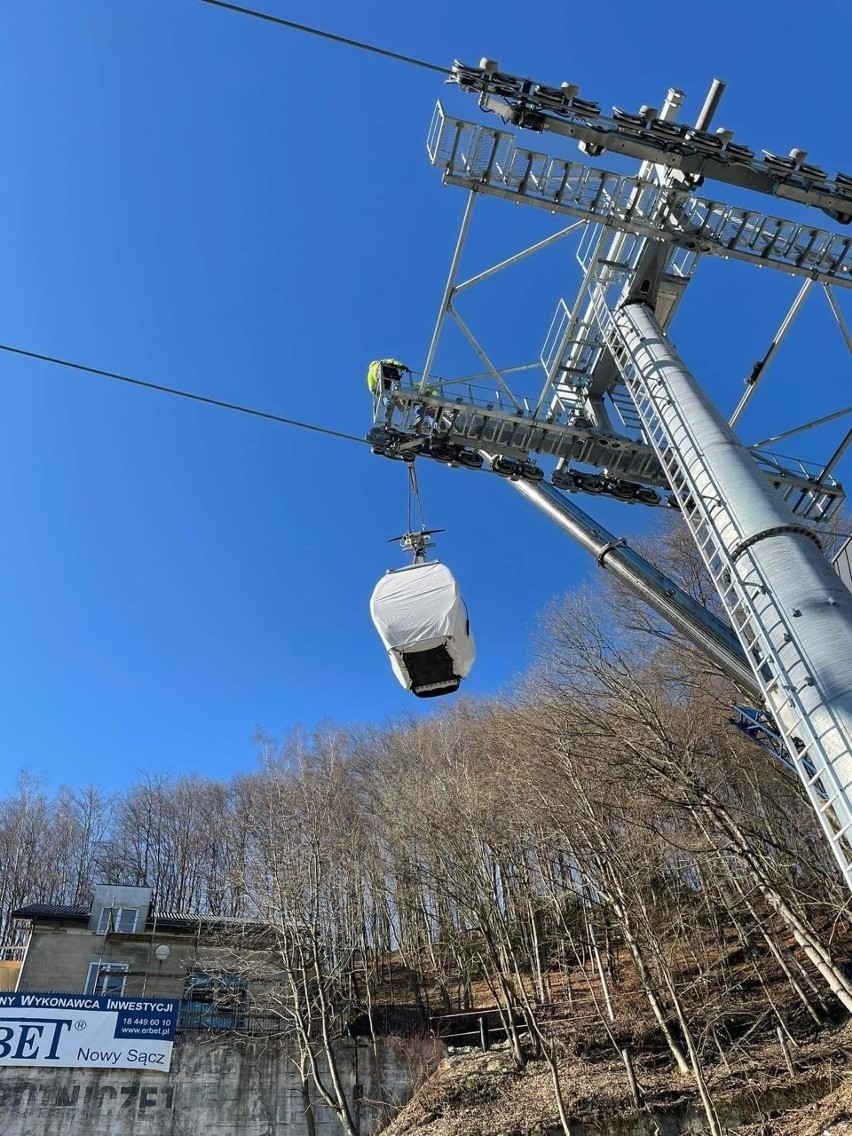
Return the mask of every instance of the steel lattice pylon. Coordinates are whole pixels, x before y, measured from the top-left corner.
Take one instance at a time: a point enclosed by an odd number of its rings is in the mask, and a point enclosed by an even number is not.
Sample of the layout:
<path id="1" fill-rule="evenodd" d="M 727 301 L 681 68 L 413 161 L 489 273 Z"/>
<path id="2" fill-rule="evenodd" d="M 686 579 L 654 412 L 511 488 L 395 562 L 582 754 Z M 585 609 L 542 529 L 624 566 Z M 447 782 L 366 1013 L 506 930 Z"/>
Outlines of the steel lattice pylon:
<path id="1" fill-rule="evenodd" d="M 810 293 L 822 290 L 851 352 L 852 338 L 832 289 L 852 287 L 852 235 L 733 205 L 691 192 L 698 181 L 716 181 L 816 208 L 835 221 L 852 222 L 852 176 L 828 175 L 799 151 L 757 158 L 728 131 L 708 132 L 723 86 L 716 80 L 694 127 L 677 122 L 684 95 L 672 89 L 661 109 L 606 115 L 569 83 L 557 88 L 507 75 L 485 59 L 478 68 L 454 64 L 454 80 L 510 126 L 574 138 L 588 159 L 608 150 L 642 160 L 636 174 L 618 173 L 523 146 L 515 132 L 451 117 L 438 105 L 427 140 L 428 156 L 446 183 L 468 190 L 467 204 L 423 373 L 376 395 L 370 440 L 376 453 L 410 461 L 421 455 L 452 465 L 487 468 L 505 478 L 690 639 L 773 716 L 744 710 L 765 732 L 773 721 L 819 820 L 847 883 L 852 889 L 852 594 L 827 562 L 811 529 L 840 506 L 845 494 L 832 473 L 852 437 L 852 429 L 822 468 L 778 458 L 762 442 L 747 448 L 733 430 Z M 729 421 L 718 410 L 672 347 L 665 333 L 703 255 L 738 260 L 803 278 L 802 285 Z M 497 367 L 458 309 L 464 292 L 578 232 L 582 284 L 572 304 L 560 300 L 537 362 L 508 369 Z M 679 508 L 718 591 L 740 646 L 728 628 L 564 497 L 560 490 Z M 487 195 L 569 218 L 573 223 L 501 262 L 462 279 L 460 269 L 475 202 Z M 453 320 L 481 363 L 483 373 L 462 379 L 439 377 L 433 371 L 445 321 Z M 796 429 L 806 429 L 851 412 L 847 407 Z M 541 484 L 550 458 L 552 487 Z"/>

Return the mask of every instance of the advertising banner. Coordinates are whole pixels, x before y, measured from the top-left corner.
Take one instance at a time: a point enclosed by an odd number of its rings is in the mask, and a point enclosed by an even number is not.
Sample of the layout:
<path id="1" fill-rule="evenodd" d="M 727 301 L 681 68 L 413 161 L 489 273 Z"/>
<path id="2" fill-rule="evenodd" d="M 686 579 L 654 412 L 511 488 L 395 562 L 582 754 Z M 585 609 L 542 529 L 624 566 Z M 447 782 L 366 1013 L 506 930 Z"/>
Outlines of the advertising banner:
<path id="1" fill-rule="evenodd" d="M 0 1066 L 35 1066 L 59 1068 L 107 1068 L 142 1069 L 165 1072 L 169 1069 L 179 1005 L 179 1000 L 160 998 L 139 999 L 104 996 L 29 992 L 13 994 L 0 993 Z"/>

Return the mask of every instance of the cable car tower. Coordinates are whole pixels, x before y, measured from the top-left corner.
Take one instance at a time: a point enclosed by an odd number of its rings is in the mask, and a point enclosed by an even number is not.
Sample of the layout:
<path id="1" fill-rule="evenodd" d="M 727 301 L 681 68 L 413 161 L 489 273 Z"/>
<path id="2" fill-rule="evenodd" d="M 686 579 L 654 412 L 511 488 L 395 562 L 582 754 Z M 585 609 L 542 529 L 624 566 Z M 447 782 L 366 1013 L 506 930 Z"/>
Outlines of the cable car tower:
<path id="1" fill-rule="evenodd" d="M 852 430 L 821 469 L 777 457 L 760 444 L 747 447 L 734 430 L 810 291 L 822 290 L 850 351 L 852 340 L 834 291 L 852 287 L 852 235 L 824 225 L 852 223 L 852 176 L 820 170 L 800 150 L 758 157 L 729 131 L 709 129 L 725 85 L 715 80 L 694 126 L 677 121 L 684 95 L 671 89 L 662 107 L 605 113 L 569 82 L 556 87 L 504 73 L 484 59 L 477 68 L 455 63 L 449 81 L 478 96 L 480 108 L 502 119 L 500 127 L 452 117 L 438 104 L 427 139 L 428 157 L 448 185 L 468 190 L 466 206 L 422 376 L 408 375 L 375 400 L 370 440 L 375 453 L 407 461 L 422 457 L 474 469 L 482 466 L 506 479 L 691 639 L 770 712 L 848 885 L 852 888 L 852 595 L 823 554 L 815 529 L 841 505 L 845 493 L 833 475 Z M 730 418 L 722 414 L 672 345 L 666 331 L 703 256 L 737 260 L 797 276 L 803 282 L 769 349 L 750 375 L 742 398 Z M 456 308 L 462 292 L 575 233 L 583 279 L 572 303 L 560 300 L 536 365 L 498 369 Z M 731 627 L 722 623 L 569 499 L 566 492 L 678 509 L 721 596 Z M 486 195 L 567 217 L 570 223 L 536 244 L 464 280 L 459 267 L 477 199 Z M 446 320 L 453 320 L 481 362 L 484 375 L 473 379 L 442 379 L 431 373 Z M 712 195 L 726 185 L 818 211 L 817 225 L 727 203 Z M 579 162 L 525 146 L 525 132 L 566 137 L 579 144 Z M 613 172 L 593 163 L 608 152 L 640 162 L 633 173 Z M 842 415 L 840 411 L 786 433 L 784 437 Z"/>

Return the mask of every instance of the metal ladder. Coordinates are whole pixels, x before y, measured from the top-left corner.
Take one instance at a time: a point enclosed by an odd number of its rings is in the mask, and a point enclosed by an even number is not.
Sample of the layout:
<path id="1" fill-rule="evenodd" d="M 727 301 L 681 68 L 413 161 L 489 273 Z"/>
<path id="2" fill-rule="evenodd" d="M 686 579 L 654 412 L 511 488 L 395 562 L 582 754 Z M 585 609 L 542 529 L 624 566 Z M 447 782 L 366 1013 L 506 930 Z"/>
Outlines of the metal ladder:
<path id="1" fill-rule="evenodd" d="M 734 561 L 720 533 L 736 526 L 723 492 L 708 500 L 692 472 L 702 467 L 701 449 L 687 421 L 656 383 L 646 381 L 627 341 L 616 326 L 604 295 L 598 288 L 592 295 L 596 317 L 621 371 L 649 437 L 681 502 L 683 517 L 753 668 L 767 705 L 772 711 L 790 756 L 848 886 L 852 887 L 852 809 L 847 793 L 829 756 L 844 744 L 844 733 L 835 717 L 828 729 L 817 735 L 801 697 L 802 689 L 780 656 L 780 647 L 793 641 L 793 630 L 758 562 L 745 549 Z M 677 445 L 671 442 L 676 429 Z M 668 428 L 663 425 L 664 414 L 668 420 Z"/>
<path id="2" fill-rule="evenodd" d="M 588 290 L 594 286 L 603 291 L 620 290 L 627 285 L 647 244 L 647 240 L 628 233 L 611 233 L 604 224 L 588 225 L 579 246 L 576 258 L 584 277 L 581 293 L 572 310 L 562 298 L 559 302 L 540 356 L 545 372 L 552 384 L 555 406 L 567 408 L 571 406 L 584 407 L 583 385 L 593 379 L 604 352 L 604 339 L 587 297 Z M 616 379 L 606 390 L 607 399 L 621 425 L 630 437 L 643 441 L 643 425 L 630 395 L 622 381 Z M 675 258 L 665 279 L 678 282 L 689 281 L 698 257 L 694 252 L 687 252 Z"/>
<path id="3" fill-rule="evenodd" d="M 577 384 L 589 374 L 601 351 L 602 340 L 596 322 L 588 323 L 573 314 L 564 299 L 560 299 L 540 354 L 540 360 L 553 390 L 557 404 L 553 409 L 579 413 L 585 409 L 584 398 Z"/>
<path id="4" fill-rule="evenodd" d="M 541 361 L 553 390 L 554 400 L 551 407 L 575 405 L 579 410 L 586 409 L 583 388 L 593 374 L 604 352 L 604 339 L 590 303 L 584 295 L 592 286 L 604 290 L 621 286 L 628 280 L 641 246 L 641 239 L 631 234 L 621 233 L 613 234 L 603 225 L 588 226 L 577 252 L 577 261 L 584 274 L 583 289 L 572 310 L 562 298 L 559 302 L 540 356 Z M 622 425 L 635 432 L 637 440 L 642 440 L 642 427 L 625 388 L 619 383 L 621 401 L 610 391 L 610 397 Z"/>
<path id="5" fill-rule="evenodd" d="M 626 430 L 638 434 L 643 433 L 644 425 L 631 395 L 625 384 L 615 382 L 608 392 L 608 396 L 622 424 Z"/>

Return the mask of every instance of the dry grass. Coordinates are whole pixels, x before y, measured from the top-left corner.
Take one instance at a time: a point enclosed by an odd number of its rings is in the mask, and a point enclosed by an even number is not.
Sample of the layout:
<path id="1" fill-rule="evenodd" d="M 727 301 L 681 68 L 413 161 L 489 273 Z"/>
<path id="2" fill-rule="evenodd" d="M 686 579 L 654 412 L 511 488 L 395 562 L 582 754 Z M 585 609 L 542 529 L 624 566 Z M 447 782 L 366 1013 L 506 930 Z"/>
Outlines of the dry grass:
<path id="1" fill-rule="evenodd" d="M 852 1023 L 816 1031 L 782 981 L 773 982 L 772 995 L 795 1040 L 789 1047 L 796 1075 L 791 1077 L 775 1032 L 777 1022 L 759 988 L 750 989 L 746 972 L 737 997 L 737 1013 L 724 1020 L 715 1020 L 724 1057 L 710 1040 L 708 1023 L 695 1024 L 705 1043 L 705 1074 L 716 1105 L 730 1132 L 750 1136 L 852 1136 Z M 544 1061 L 532 1059 L 522 1071 L 516 1067 L 506 1046 L 497 1047 L 486 1054 L 468 1050 L 450 1053 L 386 1130 L 386 1136 L 527 1136 L 559 1131 L 550 1071 Z M 597 1016 L 590 988 L 574 975 L 574 1008 L 563 1002 L 554 1007 L 546 1030 L 556 1039 L 561 1056 L 558 1065 L 568 1115 L 602 1133 L 615 1122 L 636 1116 L 625 1071 Z M 679 1075 L 640 994 L 633 988 L 627 973 L 616 997 L 617 1020 L 613 1027 L 617 1044 L 631 1049 L 646 1113 L 701 1111 L 692 1076 Z"/>
<path id="2" fill-rule="evenodd" d="M 851 1066 L 844 1042 L 851 1041 L 846 1030 L 796 1050 L 797 1077 L 795 1084 L 770 1046 L 756 1047 L 734 1071 L 713 1070 L 712 1092 L 721 1116 L 730 1120 L 729 1132 L 751 1136 L 852 1136 L 852 1080 L 843 1080 Z M 523 1071 L 517 1070 L 505 1048 L 488 1054 L 472 1053 L 450 1055 L 385 1131 L 385 1136 L 531 1136 L 559 1130 L 551 1081 L 545 1062 L 531 1061 Z M 566 1056 L 559 1062 L 560 1075 L 570 1118 L 587 1124 L 595 1131 L 605 1132 L 610 1124 L 635 1116 L 623 1069 L 613 1057 L 596 1061 Z M 638 1059 L 636 1066 L 648 1113 L 698 1111 L 698 1101 L 690 1078 Z M 819 1095 L 816 1102 L 784 1109 L 797 1098 Z M 832 1078 L 839 1086 L 831 1092 Z"/>

